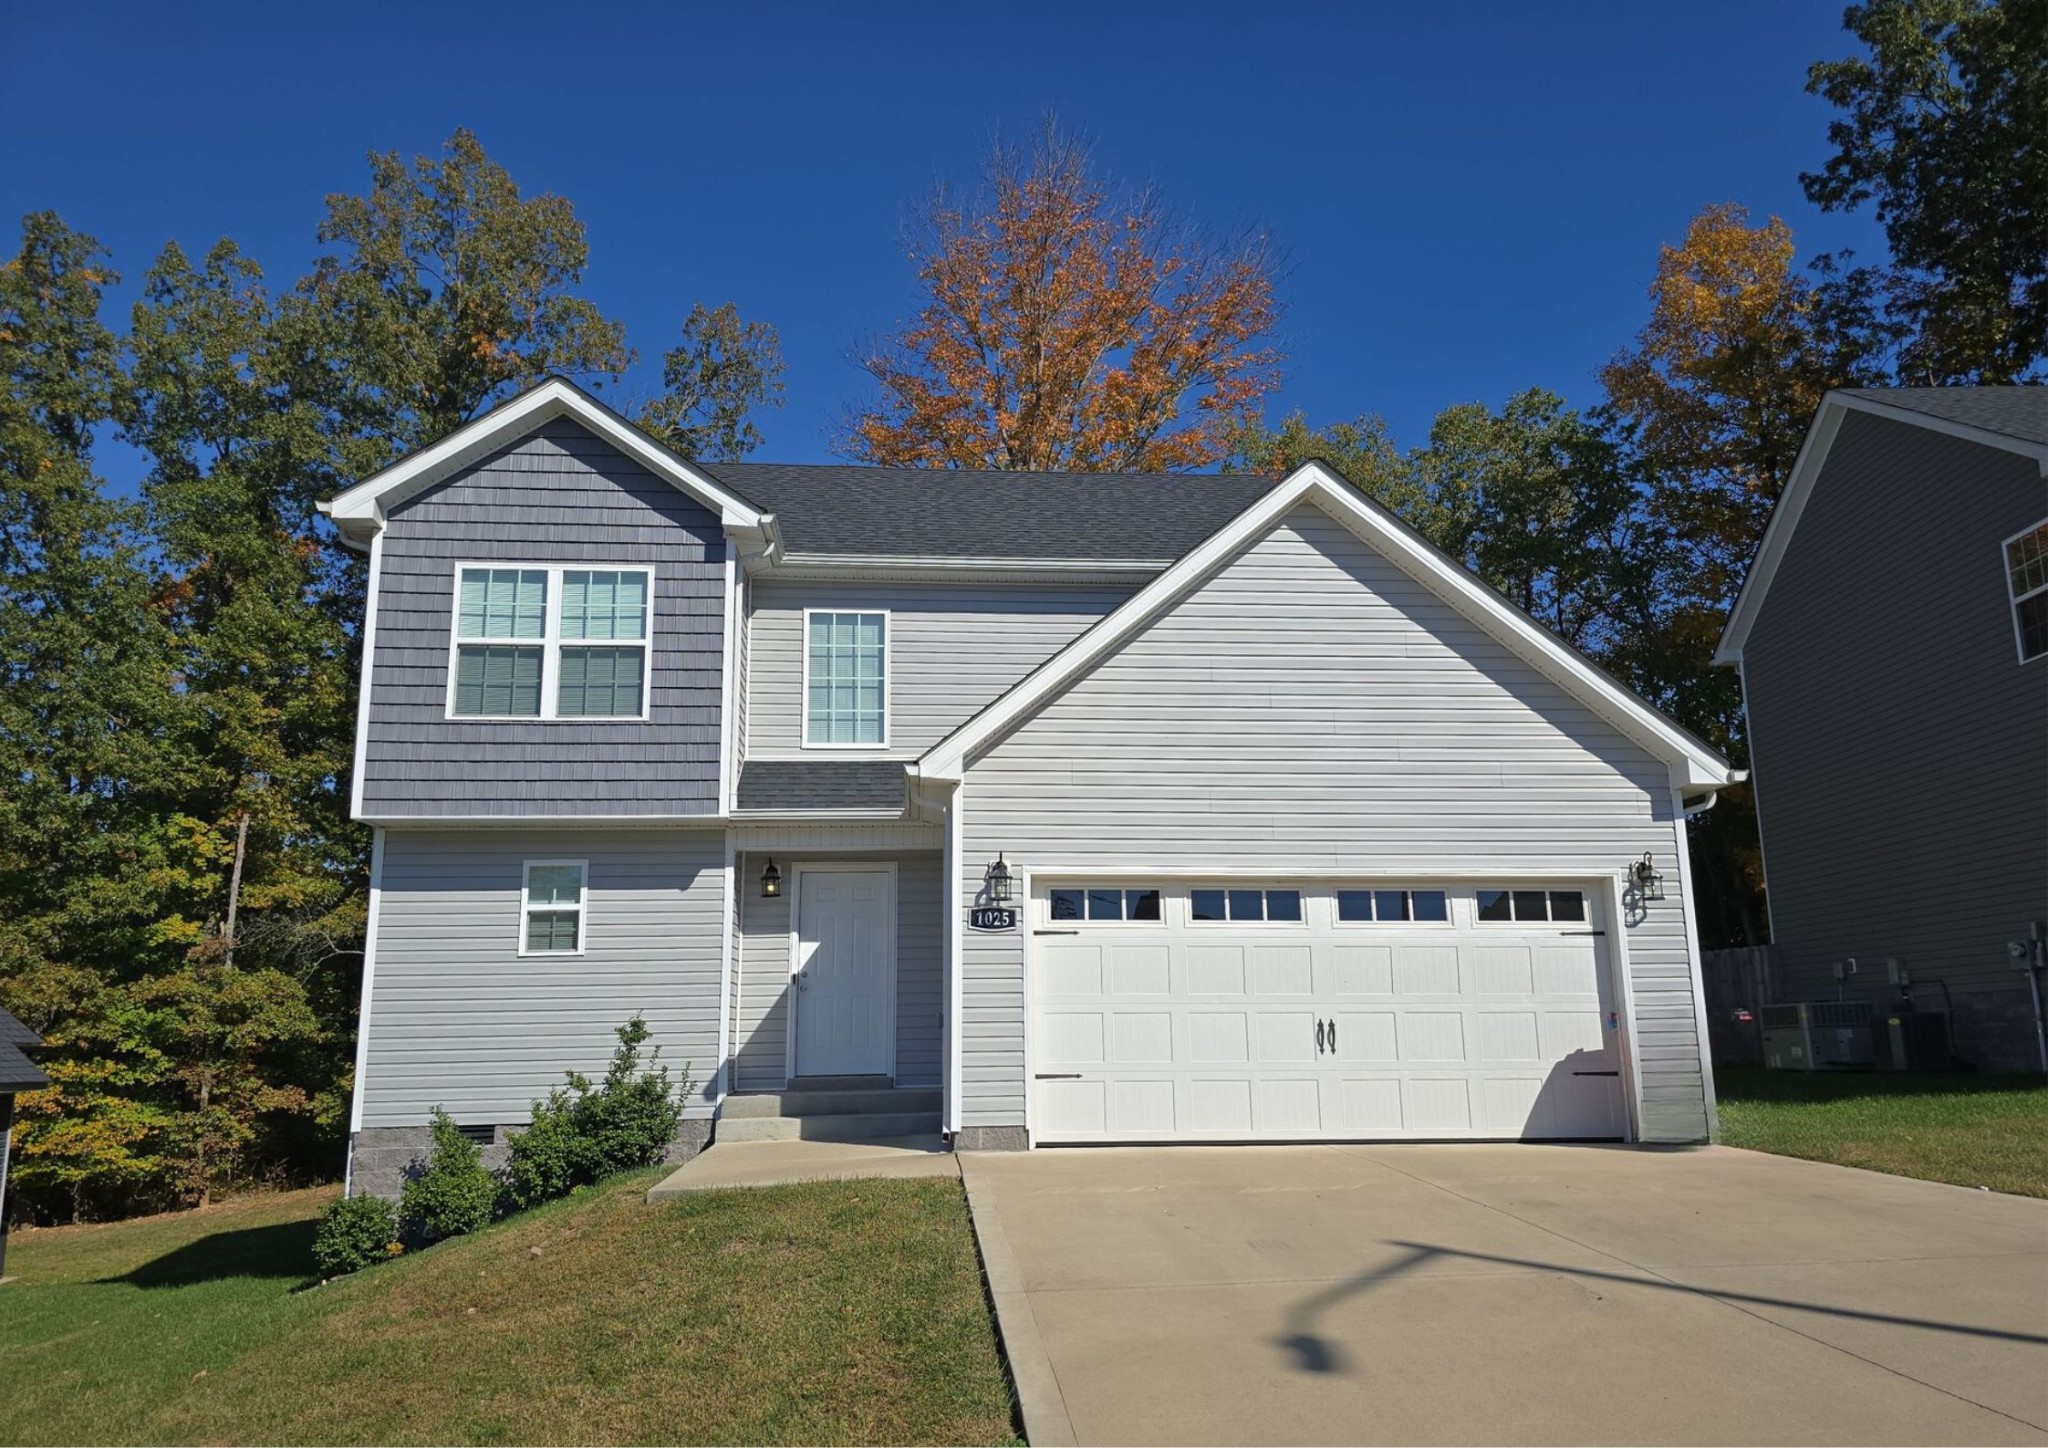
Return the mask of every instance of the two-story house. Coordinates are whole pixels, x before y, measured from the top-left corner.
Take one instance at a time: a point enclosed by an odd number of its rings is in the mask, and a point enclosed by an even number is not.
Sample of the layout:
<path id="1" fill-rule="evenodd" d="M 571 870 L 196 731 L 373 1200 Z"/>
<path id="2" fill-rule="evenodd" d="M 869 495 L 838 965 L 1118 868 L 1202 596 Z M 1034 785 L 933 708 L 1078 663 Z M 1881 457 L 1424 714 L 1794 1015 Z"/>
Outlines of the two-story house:
<path id="1" fill-rule="evenodd" d="M 2010 948 L 2048 925 L 2048 480 L 2048 386 L 1842 390 L 1828 395 L 1817 413 L 1720 644 L 1717 662 L 1741 669 L 1781 997 L 1795 1001 L 1850 999 L 1884 1005 L 1907 993 L 1920 1009 L 1950 1011 L 1954 1051 L 1984 1070 L 2044 1069 L 2038 995 Z"/>
<path id="2" fill-rule="evenodd" d="M 550 381 L 332 500 L 330 518 L 371 562 L 353 812 L 376 830 L 351 1156 L 357 1190 L 393 1190 L 434 1106 L 499 1143 L 566 1068 L 599 1069 L 624 1018 L 638 1011 L 693 1080 L 680 1155 L 725 1130 L 826 1136 L 942 1130 L 959 1149 L 1094 1142 L 1526 1137 L 1701 1141 L 1713 1130 L 1683 822 L 1736 777 L 1725 763 L 1321 465 L 1285 478 L 1030 474 L 686 462 L 570 384 Z"/>

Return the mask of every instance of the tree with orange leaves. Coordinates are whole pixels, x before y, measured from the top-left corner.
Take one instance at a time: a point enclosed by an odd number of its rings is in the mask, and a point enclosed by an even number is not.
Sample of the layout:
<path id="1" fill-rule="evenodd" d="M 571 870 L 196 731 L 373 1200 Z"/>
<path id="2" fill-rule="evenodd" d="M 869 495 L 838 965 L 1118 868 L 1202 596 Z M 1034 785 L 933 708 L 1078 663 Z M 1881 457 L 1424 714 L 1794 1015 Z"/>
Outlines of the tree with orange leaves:
<path id="1" fill-rule="evenodd" d="M 1193 469 L 1221 460 L 1279 380 L 1274 254 L 1265 236 L 1254 231 L 1218 244 L 1174 220 L 1151 190 L 1121 196 L 1091 171 L 1087 147 L 1049 122 L 1028 153 L 997 144 L 987 163 L 983 193 L 964 206 L 942 190 L 933 198 L 911 252 L 927 300 L 907 327 L 867 350 L 861 364 L 880 389 L 880 399 L 848 421 L 839 444 L 842 454 L 869 463 L 937 467 L 1091 471 Z"/>

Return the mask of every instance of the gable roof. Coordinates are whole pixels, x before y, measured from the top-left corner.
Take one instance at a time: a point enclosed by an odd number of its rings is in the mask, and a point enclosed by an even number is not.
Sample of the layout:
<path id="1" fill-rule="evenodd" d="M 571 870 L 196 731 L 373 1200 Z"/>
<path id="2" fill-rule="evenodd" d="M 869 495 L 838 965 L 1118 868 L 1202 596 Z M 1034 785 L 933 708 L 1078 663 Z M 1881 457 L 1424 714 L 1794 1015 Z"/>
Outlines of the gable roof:
<path id="1" fill-rule="evenodd" d="M 1146 565 L 1157 569 L 1180 557 L 1277 484 L 1275 478 L 1253 475 L 1022 472 L 841 465 L 723 463 L 708 468 L 722 481 L 776 516 L 787 562 L 826 557 L 864 562 L 927 559 Z"/>
<path id="2" fill-rule="evenodd" d="M 1065 687 L 1227 563 L 1304 501 L 1319 506 L 1383 555 L 1672 767 L 1673 784 L 1690 790 L 1715 790 L 1745 778 L 1708 746 L 1613 679 L 1597 665 L 1553 635 L 1408 526 L 1322 464 L 1312 462 L 1300 468 L 993 703 L 927 750 L 916 763 L 921 775 L 946 780 L 962 779 L 968 758 L 1039 711 Z"/>
<path id="3" fill-rule="evenodd" d="M 575 384 L 552 377 L 506 401 L 434 443 L 415 452 L 317 506 L 336 523 L 346 541 L 360 548 L 382 528 L 387 511 L 557 417 L 570 417 L 721 517 L 726 526 L 757 530 L 764 522 L 762 510 Z"/>
<path id="4" fill-rule="evenodd" d="M 49 1079 L 23 1052 L 43 1045 L 40 1037 L 4 1010 L 0 1010 L 0 1095 L 39 1089 L 50 1084 Z"/>
<path id="5" fill-rule="evenodd" d="M 1862 412 L 1909 425 L 1924 427 L 1977 444 L 2033 458 L 2048 478 L 2048 386 L 1964 386 L 1935 388 L 1867 388 L 1831 390 L 1822 400 L 1758 547 L 1712 660 L 1716 665 L 1736 665 L 1844 418 L 1851 412 Z"/>

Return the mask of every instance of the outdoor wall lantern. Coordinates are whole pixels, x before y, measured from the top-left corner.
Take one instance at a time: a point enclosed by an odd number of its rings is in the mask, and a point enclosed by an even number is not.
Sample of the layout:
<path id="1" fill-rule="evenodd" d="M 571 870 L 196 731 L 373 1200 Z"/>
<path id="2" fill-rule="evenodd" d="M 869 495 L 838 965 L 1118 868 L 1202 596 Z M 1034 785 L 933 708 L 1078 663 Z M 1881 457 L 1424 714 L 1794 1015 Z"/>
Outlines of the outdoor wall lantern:
<path id="1" fill-rule="evenodd" d="M 986 866 L 985 881 L 987 899 L 993 904 L 1009 904 L 1013 897 L 1013 877 L 1000 852 L 998 860 Z"/>
<path id="2" fill-rule="evenodd" d="M 782 880 L 781 873 L 771 857 L 767 861 L 760 880 L 762 898 L 778 898 L 782 891 Z"/>
<path id="3" fill-rule="evenodd" d="M 1651 855 L 1647 852 L 1629 868 L 1629 878 L 1640 900 L 1646 902 L 1664 900 L 1663 878 L 1653 865 Z"/>

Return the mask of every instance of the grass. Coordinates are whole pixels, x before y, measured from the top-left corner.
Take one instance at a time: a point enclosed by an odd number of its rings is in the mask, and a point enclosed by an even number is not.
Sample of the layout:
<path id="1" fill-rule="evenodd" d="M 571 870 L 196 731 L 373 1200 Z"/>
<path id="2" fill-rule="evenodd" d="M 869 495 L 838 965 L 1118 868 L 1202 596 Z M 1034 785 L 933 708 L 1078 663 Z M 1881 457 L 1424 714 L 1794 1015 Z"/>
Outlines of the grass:
<path id="1" fill-rule="evenodd" d="M 1723 1141 L 1729 1145 L 1966 1186 L 2048 1198 L 2048 1082 L 2041 1077 L 1958 1074 L 1810 1073 L 1722 1067 L 1716 1070 Z"/>
<path id="2" fill-rule="evenodd" d="M 704 1194 L 650 1208 L 642 1197 L 652 1175 L 640 1174 L 312 1291 L 303 1291 L 313 1219 L 331 1192 L 256 1197 L 199 1212 L 117 1224 L 18 1233 L 7 1265 L 21 1279 L 0 1290 L 0 1443 L 1015 1442 L 1013 1408 L 957 1180 L 841 1182 Z"/>

